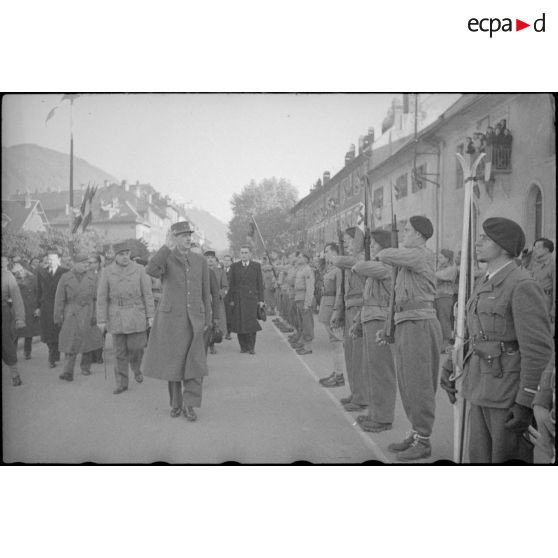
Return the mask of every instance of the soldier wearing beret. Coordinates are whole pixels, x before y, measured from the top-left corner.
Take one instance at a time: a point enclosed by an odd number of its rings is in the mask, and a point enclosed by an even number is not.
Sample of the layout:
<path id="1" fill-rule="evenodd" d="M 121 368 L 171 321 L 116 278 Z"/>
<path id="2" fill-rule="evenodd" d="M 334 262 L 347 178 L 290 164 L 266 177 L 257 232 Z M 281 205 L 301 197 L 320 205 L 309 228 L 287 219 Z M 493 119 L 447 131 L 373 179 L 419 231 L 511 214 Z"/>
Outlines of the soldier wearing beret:
<path id="1" fill-rule="evenodd" d="M 469 430 L 469 456 L 472 463 L 500 463 L 513 459 L 532 462 L 532 448 L 523 437 L 533 418 L 532 405 L 542 374 L 552 357 L 553 346 L 548 313 L 542 289 L 531 277 L 527 271 L 517 266 L 514 260 L 524 248 L 525 237 L 520 225 L 508 219 L 495 217 L 483 222 L 483 231 L 476 244 L 478 261 L 487 263 L 487 274 L 477 281 L 466 308 L 466 320 L 469 350 L 466 356 L 461 395 L 471 404 Z M 449 357 L 443 368 L 441 384 L 453 400 L 454 383 L 450 379 L 453 365 Z"/>
<path id="2" fill-rule="evenodd" d="M 97 275 L 90 269 L 88 254 L 82 253 L 75 253 L 72 258 L 73 265 L 71 270 L 62 276 L 57 286 L 54 307 L 54 323 L 61 328 L 59 336 L 59 351 L 64 353 L 64 369 L 59 378 L 68 381 L 73 381 L 74 375 L 74 370 L 77 354 L 81 354 L 80 368 L 83 375 L 91 375 L 92 352 L 102 347 L 102 334 L 97 326 L 96 317 Z"/>
<path id="3" fill-rule="evenodd" d="M 353 327 L 356 323 L 357 318 L 363 303 L 364 280 L 350 269 L 358 262 L 356 261 L 364 260 L 364 234 L 358 227 L 350 227 L 345 231 L 346 239 L 345 243 L 347 255 L 334 257 L 331 260 L 334 266 L 345 270 L 345 318 L 344 343 L 345 361 L 349 385 L 351 392 L 349 397 L 340 399 L 345 409 L 350 412 L 364 410 L 368 405 L 368 389 L 365 381 L 362 358 L 363 354 L 363 336 L 353 335 Z M 334 326 L 339 322 L 339 312 L 334 312 L 331 321 Z"/>
<path id="4" fill-rule="evenodd" d="M 441 328 L 434 307 L 436 293 L 435 254 L 426 247 L 426 242 L 433 234 L 432 222 L 424 216 L 412 216 L 404 227 L 402 248 L 388 248 L 379 252 L 375 258 L 379 261 L 399 268 L 395 287 L 395 341 L 393 347 L 395 363 L 400 394 L 405 412 L 411 424 L 411 430 L 402 442 L 392 444 L 388 447 L 389 451 L 397 454 L 397 460 L 408 461 L 429 457 L 431 453 L 430 439 L 435 417 L 435 395 L 437 386 L 442 338 Z"/>
<path id="5" fill-rule="evenodd" d="M 389 307 L 391 288 L 391 267 L 379 261 L 358 261 L 353 268 L 354 272 L 365 278 L 365 283 L 363 295 L 363 305 L 359 317 L 363 330 L 364 347 L 363 360 L 365 378 L 368 390 L 369 409 L 367 414 L 358 417 L 357 421 L 362 429 L 369 432 L 379 432 L 391 429 L 394 418 L 396 395 L 396 378 L 394 361 L 390 347 L 386 344 L 377 343 L 377 334 L 384 329 Z M 379 229 L 371 231 L 370 249 L 372 258 L 382 250 L 391 247 L 391 232 Z"/>
<path id="6" fill-rule="evenodd" d="M 168 382 L 171 409 L 170 414 L 174 418 L 183 414 L 186 419 L 192 422 L 197 420 L 197 415 L 194 409 L 201 406 L 203 377 L 208 374 L 204 334 L 208 331 L 212 324 L 212 317 L 210 287 L 210 271 L 206 260 L 202 255 L 191 251 L 193 229 L 188 221 L 172 224 L 165 243 L 148 263 L 146 270 L 149 275 L 160 278 L 162 283 L 162 296 L 154 320 L 143 364 L 143 370 L 146 376 L 163 380 Z"/>
<path id="7" fill-rule="evenodd" d="M 312 341 L 314 337 L 314 323 L 312 305 L 314 293 L 314 286 L 315 278 L 314 273 L 309 264 L 310 258 L 308 254 L 301 253 L 298 258 L 294 284 L 294 298 L 296 313 L 296 333 L 291 342 L 291 346 L 301 355 L 312 354 Z"/>
<path id="8" fill-rule="evenodd" d="M 115 376 L 117 388 L 112 392 L 117 395 L 122 393 L 128 389 L 128 371 L 130 366 L 137 382 L 143 382 L 143 376 L 140 369 L 144 350 L 147 340 L 147 330 L 153 323 L 154 303 L 151 282 L 143 267 L 130 260 L 131 248 L 125 241 L 114 245 L 114 261 L 103 270 L 99 282 L 97 301 L 97 316 L 98 326 L 103 333 L 106 329 L 112 335 L 116 356 Z"/>

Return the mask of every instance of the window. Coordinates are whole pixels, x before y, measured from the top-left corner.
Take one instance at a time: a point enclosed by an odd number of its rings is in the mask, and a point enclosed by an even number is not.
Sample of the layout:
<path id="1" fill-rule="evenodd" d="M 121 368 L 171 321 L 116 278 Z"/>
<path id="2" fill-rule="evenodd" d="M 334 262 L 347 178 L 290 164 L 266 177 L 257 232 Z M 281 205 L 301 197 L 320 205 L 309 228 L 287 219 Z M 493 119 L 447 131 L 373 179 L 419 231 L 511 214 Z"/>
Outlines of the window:
<path id="1" fill-rule="evenodd" d="M 456 168 L 456 189 L 462 188 L 464 183 L 463 170 L 460 161 L 456 156 L 455 160 Z M 456 152 L 464 156 L 464 144 L 462 143 L 456 147 Z"/>
<path id="2" fill-rule="evenodd" d="M 527 245 L 532 245 L 536 239 L 543 236 L 543 204 L 541 188 L 536 184 L 532 184 L 527 197 L 526 209 L 525 228 Z"/>
<path id="3" fill-rule="evenodd" d="M 422 164 L 416 168 L 416 173 L 417 174 L 413 173 L 412 187 L 412 192 L 414 193 L 425 188 L 427 184 L 426 180 L 427 172 L 427 168 L 426 164 Z"/>
<path id="4" fill-rule="evenodd" d="M 373 195 L 373 202 L 374 208 L 382 208 L 383 206 L 383 197 L 384 191 L 383 187 L 381 187 L 374 190 Z"/>
<path id="5" fill-rule="evenodd" d="M 394 189 L 395 196 L 397 200 L 403 197 L 407 196 L 408 190 L 408 174 L 406 173 L 397 178 Z"/>

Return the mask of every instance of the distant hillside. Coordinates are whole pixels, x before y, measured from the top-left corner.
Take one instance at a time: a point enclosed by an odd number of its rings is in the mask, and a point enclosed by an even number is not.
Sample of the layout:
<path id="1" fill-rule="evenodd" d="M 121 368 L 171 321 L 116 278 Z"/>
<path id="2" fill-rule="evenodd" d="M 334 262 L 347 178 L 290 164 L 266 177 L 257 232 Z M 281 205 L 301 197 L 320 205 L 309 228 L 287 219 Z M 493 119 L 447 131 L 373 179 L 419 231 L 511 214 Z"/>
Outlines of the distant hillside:
<path id="1" fill-rule="evenodd" d="M 69 190 L 69 155 L 33 144 L 22 144 L 6 148 L 2 146 L 2 196 L 6 197 L 19 191 L 24 192 L 28 189 L 30 193 L 64 190 Z M 77 189 L 80 185 L 92 182 L 102 186 L 105 180 L 116 183 L 117 179 L 104 171 L 91 165 L 82 158 L 74 157 L 74 185 Z"/>
<path id="2" fill-rule="evenodd" d="M 210 239 L 212 247 L 217 251 L 228 250 L 229 246 L 229 242 L 227 237 L 228 225 L 224 223 L 205 210 L 193 207 L 186 207 L 185 210 L 186 215 L 199 227 L 203 230 L 207 238 Z"/>

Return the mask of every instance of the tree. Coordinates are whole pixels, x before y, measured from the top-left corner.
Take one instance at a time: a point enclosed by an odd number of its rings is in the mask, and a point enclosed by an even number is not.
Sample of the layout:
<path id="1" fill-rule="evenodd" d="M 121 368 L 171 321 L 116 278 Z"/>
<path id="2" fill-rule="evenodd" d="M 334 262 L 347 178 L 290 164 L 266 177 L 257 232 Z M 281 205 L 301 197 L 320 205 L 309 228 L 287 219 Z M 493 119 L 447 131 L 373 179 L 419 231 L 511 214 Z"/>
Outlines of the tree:
<path id="1" fill-rule="evenodd" d="M 239 194 L 234 194 L 231 202 L 233 217 L 229 224 L 229 232 L 228 237 L 233 251 L 237 252 L 242 244 L 251 243 L 259 254 L 263 253 L 262 247 L 257 234 L 251 235 L 250 229 L 251 215 L 255 218 L 264 239 L 269 250 L 285 250 L 291 247 L 290 231 L 290 211 L 297 201 L 298 197 L 297 190 L 286 180 L 273 177 L 265 179 L 258 183 L 253 180 L 243 188 Z"/>

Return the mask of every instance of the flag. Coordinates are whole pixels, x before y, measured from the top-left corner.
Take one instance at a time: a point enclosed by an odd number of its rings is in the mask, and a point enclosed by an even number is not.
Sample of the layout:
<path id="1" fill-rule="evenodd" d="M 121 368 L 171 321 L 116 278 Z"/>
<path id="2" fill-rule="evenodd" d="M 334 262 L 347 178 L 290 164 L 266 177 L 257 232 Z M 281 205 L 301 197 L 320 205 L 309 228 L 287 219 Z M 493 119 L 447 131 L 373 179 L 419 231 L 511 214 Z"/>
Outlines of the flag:
<path id="1" fill-rule="evenodd" d="M 57 106 L 52 109 L 51 109 L 46 118 L 45 122 L 45 126 L 46 126 L 48 122 L 54 115 L 58 107 L 59 106 Z"/>
<path id="2" fill-rule="evenodd" d="M 252 220 L 249 224 L 249 231 L 247 236 L 252 239 L 254 239 L 256 231 L 255 226 L 253 221 Z"/>
<path id="3" fill-rule="evenodd" d="M 82 95 L 79 94 L 64 94 L 59 102 L 55 107 L 50 110 L 46 118 L 45 122 L 45 126 L 46 126 L 49 120 L 54 116 L 56 111 L 64 101 L 69 100 L 71 103 L 80 96 Z"/>
<path id="4" fill-rule="evenodd" d="M 87 226 L 91 223 L 92 219 L 92 201 L 95 194 L 97 190 L 97 187 L 88 185 L 85 192 L 79 212 L 74 222 L 74 225 L 72 231 L 75 234 L 81 226 L 82 232 L 85 232 Z"/>

